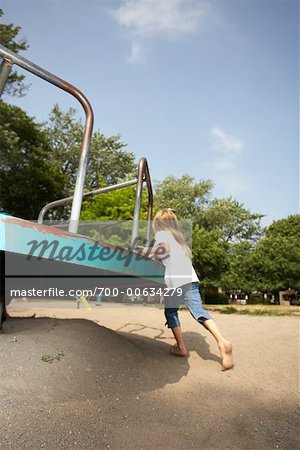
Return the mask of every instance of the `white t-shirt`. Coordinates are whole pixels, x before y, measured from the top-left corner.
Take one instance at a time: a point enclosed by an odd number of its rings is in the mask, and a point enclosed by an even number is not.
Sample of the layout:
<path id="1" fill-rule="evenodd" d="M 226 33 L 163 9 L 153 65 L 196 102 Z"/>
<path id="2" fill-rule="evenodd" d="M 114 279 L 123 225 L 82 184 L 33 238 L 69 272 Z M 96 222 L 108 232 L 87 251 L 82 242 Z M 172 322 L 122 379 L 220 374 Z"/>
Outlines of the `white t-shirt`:
<path id="1" fill-rule="evenodd" d="M 166 230 L 161 230 L 163 231 L 158 231 L 155 235 L 155 245 L 158 245 L 164 243 L 168 244 L 170 248 L 170 252 L 168 257 L 164 257 L 162 261 L 165 267 L 165 282 L 168 288 L 176 288 L 189 283 L 195 282 L 199 282 L 198 277 L 194 269 L 190 258 L 186 255 L 185 250 L 181 245 L 177 242 L 172 233 Z"/>

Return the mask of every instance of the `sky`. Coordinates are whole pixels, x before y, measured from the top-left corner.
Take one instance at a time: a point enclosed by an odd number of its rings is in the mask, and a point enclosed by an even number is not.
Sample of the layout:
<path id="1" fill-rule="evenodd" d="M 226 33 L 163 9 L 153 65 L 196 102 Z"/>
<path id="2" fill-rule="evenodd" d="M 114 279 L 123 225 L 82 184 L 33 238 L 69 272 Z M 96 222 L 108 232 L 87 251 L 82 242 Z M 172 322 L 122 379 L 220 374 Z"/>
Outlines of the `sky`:
<path id="1" fill-rule="evenodd" d="M 19 36 L 27 39 L 30 48 L 21 55 L 77 86 L 91 102 L 95 115 L 95 128 L 107 136 L 119 134 L 129 150 L 135 153 L 137 159 L 144 156 L 148 159 L 152 180 L 161 180 L 170 174 L 178 177 L 189 173 L 196 181 L 211 179 L 215 184 L 213 195 L 220 198 L 232 196 L 253 212 L 264 214 L 263 224 L 268 225 L 273 221 L 299 212 L 299 2 L 295 0 L 84 0 L 1 0 L 0 5 L 4 11 L 3 22 L 22 26 Z M 74 106 L 83 118 L 81 107 L 73 97 L 28 73 L 25 80 L 31 85 L 26 97 L 4 99 L 19 106 L 40 121 L 46 121 L 51 109 L 56 102 L 64 110 Z"/>

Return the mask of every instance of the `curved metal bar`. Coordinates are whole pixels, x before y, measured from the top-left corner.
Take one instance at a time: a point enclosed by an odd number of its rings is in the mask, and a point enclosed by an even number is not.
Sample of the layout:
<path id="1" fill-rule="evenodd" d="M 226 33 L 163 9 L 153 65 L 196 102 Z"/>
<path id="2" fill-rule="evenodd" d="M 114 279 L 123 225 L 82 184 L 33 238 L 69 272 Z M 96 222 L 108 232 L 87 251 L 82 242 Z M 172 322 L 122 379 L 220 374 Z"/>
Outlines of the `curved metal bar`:
<path id="1" fill-rule="evenodd" d="M 127 187 L 133 185 L 137 184 L 137 180 L 131 180 L 124 182 L 114 185 L 102 188 L 87 192 L 83 194 L 83 198 L 86 198 L 95 196 L 99 194 Z M 40 210 L 37 223 L 42 224 L 43 222 L 45 213 L 49 210 L 57 206 L 60 206 L 69 203 L 73 200 L 73 196 L 57 200 L 47 204 Z"/>
<path id="2" fill-rule="evenodd" d="M 0 69 L 0 98 L 4 90 L 5 85 L 8 79 L 12 66 L 11 62 L 5 59 L 3 59 Z"/>
<path id="3" fill-rule="evenodd" d="M 7 49 L 7 48 L 0 44 L 0 54 L 4 59 L 12 64 L 15 64 L 67 92 L 74 96 L 81 104 L 85 112 L 86 119 L 81 150 L 79 166 L 74 193 L 73 201 L 69 225 L 69 232 L 76 233 L 78 229 L 79 218 L 80 214 L 83 194 L 84 184 L 86 172 L 88 152 L 92 136 L 94 117 L 92 108 L 89 102 L 82 92 L 72 85 L 48 71 L 39 66 Z"/>
<path id="4" fill-rule="evenodd" d="M 151 181 L 149 169 L 146 157 L 139 160 L 138 171 L 138 176 L 136 192 L 135 210 L 134 211 L 133 225 L 131 243 L 132 249 L 135 245 L 135 242 L 139 232 L 140 214 L 142 198 L 142 194 L 143 182 L 146 181 L 147 188 L 148 192 L 148 204 L 147 227 L 147 242 L 149 243 L 150 239 L 151 227 L 151 223 L 153 208 L 153 194 Z"/>
<path id="5" fill-rule="evenodd" d="M 137 180 L 132 180 L 114 185 L 94 190 L 83 194 L 83 198 L 84 198 L 119 189 L 132 185 L 137 184 L 135 205 L 131 243 L 132 247 L 135 240 L 138 236 L 139 230 L 140 215 L 142 196 L 143 183 L 146 182 L 148 194 L 147 230 L 147 235 L 146 237 L 148 244 L 150 240 L 151 224 L 153 209 L 153 194 L 150 174 L 147 159 L 143 157 L 139 160 L 138 167 Z M 43 223 L 45 213 L 50 209 L 54 207 L 63 205 L 72 201 L 73 197 L 68 197 L 66 198 L 57 200 L 46 205 L 42 209 L 39 214 L 38 223 Z"/>

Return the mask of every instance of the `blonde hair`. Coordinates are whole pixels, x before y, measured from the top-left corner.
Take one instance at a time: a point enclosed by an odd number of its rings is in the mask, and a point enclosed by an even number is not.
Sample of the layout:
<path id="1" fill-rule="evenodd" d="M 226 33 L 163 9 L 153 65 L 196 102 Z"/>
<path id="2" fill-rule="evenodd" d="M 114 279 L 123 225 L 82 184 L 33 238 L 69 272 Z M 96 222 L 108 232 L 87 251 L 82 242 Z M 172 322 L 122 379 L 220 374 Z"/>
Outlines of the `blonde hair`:
<path id="1" fill-rule="evenodd" d="M 181 231 L 179 225 L 175 212 L 170 208 L 165 208 L 167 209 L 162 209 L 156 213 L 153 222 L 153 228 L 155 233 L 159 231 L 165 230 L 170 232 L 174 237 L 177 242 L 182 246 L 187 256 L 191 259 L 192 255 L 191 251 L 187 244 Z"/>

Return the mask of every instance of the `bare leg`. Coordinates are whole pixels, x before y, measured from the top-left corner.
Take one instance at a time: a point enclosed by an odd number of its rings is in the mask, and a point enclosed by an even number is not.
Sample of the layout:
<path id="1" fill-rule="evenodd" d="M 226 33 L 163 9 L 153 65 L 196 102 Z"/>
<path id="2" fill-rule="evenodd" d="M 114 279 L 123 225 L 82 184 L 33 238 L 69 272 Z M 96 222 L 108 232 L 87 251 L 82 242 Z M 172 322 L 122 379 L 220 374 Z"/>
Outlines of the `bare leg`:
<path id="1" fill-rule="evenodd" d="M 232 344 L 227 340 L 223 337 L 215 321 L 211 319 L 204 321 L 204 326 L 209 330 L 216 340 L 219 348 L 222 360 L 222 366 L 223 370 L 227 370 L 233 368 L 234 364 L 233 365 L 232 348 Z"/>
<path id="2" fill-rule="evenodd" d="M 181 328 L 179 325 L 178 327 L 172 328 L 171 329 L 177 343 L 175 346 L 171 346 L 171 348 L 170 350 L 172 354 L 180 356 L 187 356 L 188 353 L 184 342 L 182 333 Z"/>

